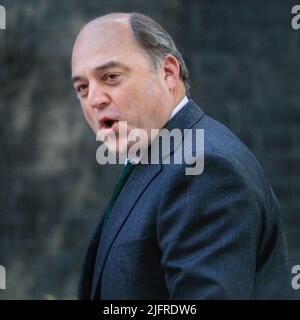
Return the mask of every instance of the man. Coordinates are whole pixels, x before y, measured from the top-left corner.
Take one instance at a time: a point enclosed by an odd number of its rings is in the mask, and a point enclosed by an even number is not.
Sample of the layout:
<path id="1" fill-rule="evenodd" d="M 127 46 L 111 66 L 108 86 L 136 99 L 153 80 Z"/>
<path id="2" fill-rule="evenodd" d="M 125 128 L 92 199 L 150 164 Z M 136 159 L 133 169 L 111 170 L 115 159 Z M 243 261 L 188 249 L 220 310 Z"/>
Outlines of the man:
<path id="1" fill-rule="evenodd" d="M 204 170 L 200 175 L 186 175 L 186 164 L 152 164 L 138 163 L 111 200 L 102 219 L 97 227 L 86 254 L 79 287 L 79 299 L 253 299 L 286 298 L 289 284 L 287 267 L 285 242 L 278 204 L 261 168 L 252 154 L 237 137 L 221 124 L 204 114 L 192 99 L 187 99 L 188 81 L 188 72 L 181 56 L 171 38 L 164 29 L 148 17 L 137 13 L 127 14 L 120 13 L 103 16 L 88 23 L 80 32 L 74 45 L 72 59 L 72 78 L 87 122 L 96 134 L 100 129 L 107 138 L 114 132 L 117 144 L 104 139 L 109 151 L 125 155 L 131 144 L 119 134 L 119 122 L 126 121 L 129 135 L 131 130 L 138 128 L 148 133 L 151 138 L 142 141 L 144 150 L 150 149 L 155 138 L 150 133 L 153 128 L 204 130 Z M 172 145 L 169 154 L 176 153 L 176 148 Z"/>

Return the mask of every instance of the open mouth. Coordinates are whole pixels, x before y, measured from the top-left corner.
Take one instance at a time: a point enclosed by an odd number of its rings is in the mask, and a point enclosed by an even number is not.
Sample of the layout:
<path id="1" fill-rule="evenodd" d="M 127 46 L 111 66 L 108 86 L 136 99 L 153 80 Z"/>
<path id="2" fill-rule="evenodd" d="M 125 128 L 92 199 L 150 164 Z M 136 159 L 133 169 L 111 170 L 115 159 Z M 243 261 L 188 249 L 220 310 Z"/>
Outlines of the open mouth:
<path id="1" fill-rule="evenodd" d="M 104 124 L 106 128 L 111 128 L 115 122 L 114 120 L 107 120 L 103 122 L 105 123 Z"/>
<path id="2" fill-rule="evenodd" d="M 118 120 L 110 118 L 104 118 L 100 120 L 100 128 L 103 129 L 111 129 L 114 125 L 114 124 L 118 122 Z"/>

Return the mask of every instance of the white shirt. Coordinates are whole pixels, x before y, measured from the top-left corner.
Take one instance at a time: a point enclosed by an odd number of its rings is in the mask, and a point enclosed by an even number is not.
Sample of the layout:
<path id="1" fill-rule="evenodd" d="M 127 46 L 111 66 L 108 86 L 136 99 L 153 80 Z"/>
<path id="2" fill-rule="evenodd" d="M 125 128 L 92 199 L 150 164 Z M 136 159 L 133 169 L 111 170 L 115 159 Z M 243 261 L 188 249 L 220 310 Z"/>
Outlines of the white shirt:
<path id="1" fill-rule="evenodd" d="M 188 100 L 187 96 L 185 95 L 183 98 L 177 105 L 173 110 L 168 120 L 168 121 L 172 119 L 183 107 L 187 104 Z M 128 163 L 129 159 L 126 159 L 125 164 L 126 165 Z"/>
<path id="2" fill-rule="evenodd" d="M 188 99 L 186 95 L 184 97 L 179 103 L 173 110 L 168 120 L 168 121 L 174 117 L 187 103 L 188 101 Z"/>

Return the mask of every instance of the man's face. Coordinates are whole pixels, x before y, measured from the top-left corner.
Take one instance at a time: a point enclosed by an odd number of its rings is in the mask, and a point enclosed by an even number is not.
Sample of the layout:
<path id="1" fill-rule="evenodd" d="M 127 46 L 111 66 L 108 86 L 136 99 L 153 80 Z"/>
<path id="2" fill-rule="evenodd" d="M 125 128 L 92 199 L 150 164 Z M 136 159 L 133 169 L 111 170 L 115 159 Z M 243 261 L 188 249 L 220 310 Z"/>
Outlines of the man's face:
<path id="1" fill-rule="evenodd" d="M 72 73 L 74 86 L 77 92 L 85 118 L 96 135 L 100 129 L 105 136 L 116 135 L 116 150 L 113 144 L 106 142 L 108 148 L 111 152 L 122 153 L 126 152 L 129 147 L 126 140 L 119 136 L 118 121 L 127 121 L 128 132 L 133 129 L 138 128 L 146 130 L 149 136 L 152 128 L 161 129 L 169 118 L 172 105 L 170 93 L 165 80 L 165 75 L 163 67 L 154 72 L 149 59 L 139 46 L 133 36 L 127 21 L 123 19 L 119 21 L 106 20 L 95 26 L 87 25 L 79 35 L 74 46 L 72 60 Z"/>

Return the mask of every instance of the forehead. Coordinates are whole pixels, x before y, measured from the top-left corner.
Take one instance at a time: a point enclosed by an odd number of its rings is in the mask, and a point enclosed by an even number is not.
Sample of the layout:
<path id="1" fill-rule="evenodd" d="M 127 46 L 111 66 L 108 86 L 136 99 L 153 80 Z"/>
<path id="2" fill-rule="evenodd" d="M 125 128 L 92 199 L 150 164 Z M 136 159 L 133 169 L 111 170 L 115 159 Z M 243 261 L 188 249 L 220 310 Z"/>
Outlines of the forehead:
<path id="1" fill-rule="evenodd" d="M 128 21 L 124 19 L 120 19 L 118 20 L 105 20 L 100 22 L 85 26 L 79 34 L 74 44 L 72 56 L 72 70 L 79 69 L 96 66 L 96 64 L 101 64 L 105 63 L 109 60 L 123 61 L 125 60 L 130 62 L 131 59 L 137 60 L 137 56 L 142 55 L 142 51 L 134 37 Z"/>

